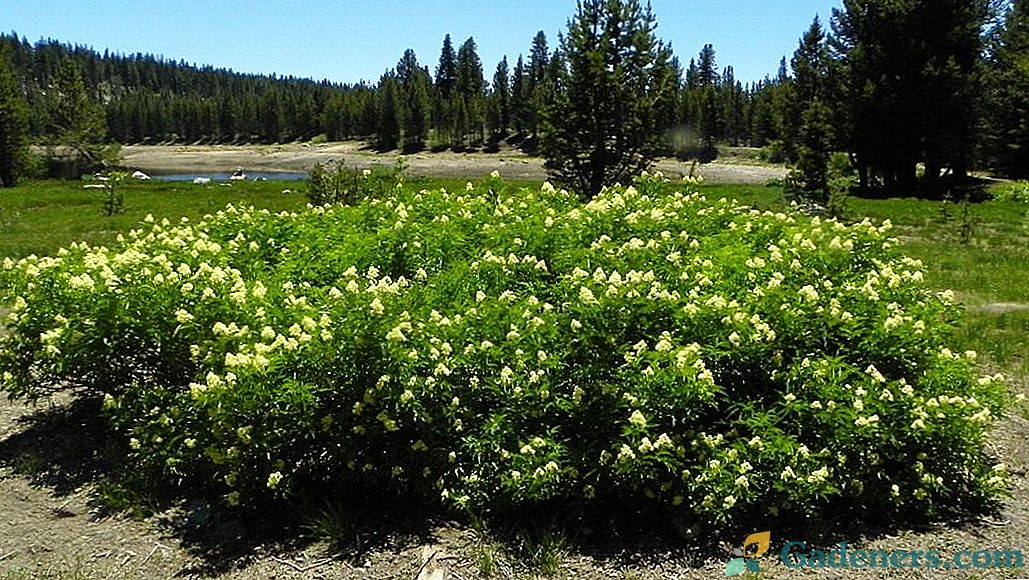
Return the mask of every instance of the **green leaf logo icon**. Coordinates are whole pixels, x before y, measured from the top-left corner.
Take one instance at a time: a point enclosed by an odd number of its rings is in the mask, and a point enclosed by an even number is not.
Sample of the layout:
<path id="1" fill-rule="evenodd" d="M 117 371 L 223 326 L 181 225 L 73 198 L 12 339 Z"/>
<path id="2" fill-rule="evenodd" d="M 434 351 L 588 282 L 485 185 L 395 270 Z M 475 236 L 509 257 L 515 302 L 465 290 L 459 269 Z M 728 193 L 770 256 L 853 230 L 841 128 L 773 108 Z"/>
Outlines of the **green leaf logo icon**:
<path id="1" fill-rule="evenodd" d="M 736 558 L 731 560 L 726 564 L 725 575 L 730 577 L 740 575 L 747 571 L 748 567 L 745 558 Z"/>

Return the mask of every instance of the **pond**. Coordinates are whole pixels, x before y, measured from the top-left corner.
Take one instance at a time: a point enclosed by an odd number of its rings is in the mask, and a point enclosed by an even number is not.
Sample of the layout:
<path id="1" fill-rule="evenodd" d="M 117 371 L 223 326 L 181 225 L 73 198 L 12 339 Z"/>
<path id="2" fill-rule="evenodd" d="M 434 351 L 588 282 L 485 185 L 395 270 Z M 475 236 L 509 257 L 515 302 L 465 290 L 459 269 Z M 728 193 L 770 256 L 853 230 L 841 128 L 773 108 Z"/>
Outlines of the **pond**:
<path id="1" fill-rule="evenodd" d="M 151 177 L 156 180 L 167 181 L 184 181 L 191 182 L 197 178 L 206 178 L 212 181 L 229 181 L 230 176 L 234 174 L 230 172 L 200 172 L 196 173 L 182 173 L 162 175 L 152 175 Z M 252 172 L 246 172 L 246 177 L 247 181 L 258 180 L 283 181 L 298 181 L 307 179 L 309 173 L 303 172 L 258 171 L 257 171 Z"/>

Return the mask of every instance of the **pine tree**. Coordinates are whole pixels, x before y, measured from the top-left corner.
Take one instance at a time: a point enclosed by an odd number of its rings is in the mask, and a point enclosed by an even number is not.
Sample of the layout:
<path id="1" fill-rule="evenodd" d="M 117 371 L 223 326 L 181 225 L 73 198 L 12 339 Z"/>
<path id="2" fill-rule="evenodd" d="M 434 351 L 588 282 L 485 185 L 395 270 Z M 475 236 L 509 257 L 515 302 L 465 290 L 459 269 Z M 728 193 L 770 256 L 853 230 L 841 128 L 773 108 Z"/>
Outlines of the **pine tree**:
<path id="1" fill-rule="evenodd" d="M 433 122 L 436 132 L 435 142 L 441 146 L 452 146 L 455 142 L 453 136 L 453 125 L 454 93 L 457 82 L 457 55 L 453 47 L 450 35 L 448 33 L 444 39 L 438 64 L 436 70 L 433 94 Z"/>
<path id="2" fill-rule="evenodd" d="M 1014 178 L 1029 179 L 1029 0 L 1014 0 L 1006 14 L 1002 25 L 993 39 L 988 64 L 988 105 L 986 117 L 986 128 L 985 145 L 988 164 L 1002 174 Z"/>
<path id="3" fill-rule="evenodd" d="M 28 108 L 5 50 L 0 46 L 0 187 L 13 187 L 22 173 L 28 158 L 29 151 L 28 144 Z"/>
<path id="4" fill-rule="evenodd" d="M 530 124 L 527 120 L 529 104 L 528 83 L 527 73 L 524 63 L 522 55 L 519 55 L 512 73 L 511 82 L 511 106 L 512 124 L 515 131 L 518 135 L 524 135 L 528 130 Z"/>
<path id="5" fill-rule="evenodd" d="M 491 124 L 491 131 L 494 135 L 501 136 L 507 133 L 511 120 L 511 77 L 506 54 L 498 64 L 493 77 L 492 90 L 490 97 Z"/>
<path id="6" fill-rule="evenodd" d="M 700 52 L 696 69 L 696 105 L 699 118 L 699 127 L 704 148 L 703 159 L 713 158 L 716 154 L 716 144 L 722 133 L 723 118 L 718 96 L 718 87 L 720 79 L 716 69 L 715 50 L 711 44 L 706 44 Z"/>
<path id="7" fill-rule="evenodd" d="M 657 129 L 657 115 L 674 77 L 670 66 L 671 50 L 654 36 L 655 20 L 649 6 L 644 10 L 638 0 L 582 0 L 562 42 L 562 56 L 567 71 L 561 81 L 563 89 L 556 94 L 554 103 L 545 110 L 541 147 L 547 170 L 555 180 L 576 190 L 585 198 L 592 198 L 605 186 L 629 179 L 648 167 L 661 148 L 662 138 Z"/>
<path id="8" fill-rule="evenodd" d="M 816 97 L 802 113 L 797 150 L 798 159 L 796 168 L 805 194 L 824 203 L 829 200 L 829 184 L 828 169 L 830 150 L 833 137 L 832 126 L 830 122 L 831 114 L 829 107 Z"/>
<path id="9" fill-rule="evenodd" d="M 464 111 L 464 118 L 460 128 L 460 139 L 462 143 L 471 134 L 475 143 L 481 143 L 484 138 L 485 112 L 485 84 L 483 66 L 477 52 L 477 48 L 474 38 L 468 38 L 461 46 L 458 51 L 457 64 L 457 80 L 455 88 L 455 94 L 461 98 Z"/>
<path id="10" fill-rule="evenodd" d="M 72 176 L 99 170 L 112 161 L 113 151 L 104 145 L 107 137 L 106 118 L 102 108 L 91 100 L 87 92 L 80 63 L 69 57 L 63 60 L 53 80 L 53 90 L 49 93 L 48 112 L 48 155 L 53 163 L 59 158 L 57 147 L 67 148 L 72 154 L 73 167 L 69 167 Z"/>
<path id="11" fill-rule="evenodd" d="M 783 152 L 788 162 L 794 162 L 798 160 L 801 143 L 805 113 L 817 99 L 824 105 L 828 102 L 830 89 L 829 84 L 829 74 L 831 63 L 827 38 L 817 15 L 811 25 L 802 37 L 790 63 L 794 75 L 784 81 L 784 85 L 790 85 L 785 94 L 790 100 L 781 112 L 780 133 L 782 137 Z"/>
<path id="12" fill-rule="evenodd" d="M 378 91 L 378 101 L 379 99 L 376 145 L 379 150 L 386 151 L 396 149 L 400 145 L 401 129 L 404 124 L 403 118 L 404 114 L 400 85 L 394 74 L 386 73 L 380 80 Z"/>
<path id="13" fill-rule="evenodd" d="M 534 38 L 530 50 L 525 89 L 527 96 L 527 105 L 523 121 L 527 132 L 533 134 L 538 133 L 541 113 L 549 99 L 548 81 L 550 80 L 549 69 L 551 62 L 551 57 L 545 33 L 541 29 Z"/>
<path id="14" fill-rule="evenodd" d="M 719 76 L 717 70 L 715 55 L 715 50 L 711 44 L 707 44 L 701 49 L 697 66 L 697 84 L 702 87 L 709 86 L 716 86 L 719 82 Z"/>
<path id="15" fill-rule="evenodd" d="M 403 148 L 408 151 L 423 149 L 427 137 L 430 120 L 431 104 L 429 94 L 429 75 L 427 70 L 420 66 L 417 57 L 412 49 L 407 49 L 399 62 L 395 70 L 396 77 L 400 83 L 401 95 L 405 113 L 402 118 Z"/>
<path id="16" fill-rule="evenodd" d="M 849 149 L 854 151 L 863 189 L 876 184 L 888 191 L 911 194 L 916 190 L 918 164 L 924 162 L 925 184 L 936 191 L 942 169 L 947 166 L 958 181 L 966 176 L 972 147 L 976 140 L 978 75 L 989 0 L 938 0 L 926 2 L 887 0 L 844 0 L 843 9 L 833 9 L 834 46 L 845 70 L 846 91 L 844 107 L 849 113 Z"/>
<path id="17" fill-rule="evenodd" d="M 450 35 L 448 33 L 444 40 L 438 65 L 436 69 L 435 84 L 435 88 L 439 95 L 444 98 L 449 98 L 457 83 L 457 55 L 453 47 Z"/>

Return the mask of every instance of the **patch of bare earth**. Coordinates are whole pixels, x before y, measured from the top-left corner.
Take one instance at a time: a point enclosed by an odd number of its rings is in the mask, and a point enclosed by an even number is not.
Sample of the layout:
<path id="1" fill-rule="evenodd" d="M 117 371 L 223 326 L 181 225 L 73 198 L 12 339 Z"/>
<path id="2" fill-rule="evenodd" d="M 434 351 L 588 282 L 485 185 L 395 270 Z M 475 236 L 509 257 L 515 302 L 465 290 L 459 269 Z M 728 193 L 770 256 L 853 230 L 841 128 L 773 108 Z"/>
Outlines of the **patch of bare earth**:
<path id="1" fill-rule="evenodd" d="M 1029 304 L 1002 302 L 996 302 L 970 306 L 968 310 L 983 312 L 991 314 L 1004 314 L 1012 312 L 1029 311 Z"/>
<path id="2" fill-rule="evenodd" d="M 224 172 L 240 167 L 253 171 L 308 171 L 314 164 L 342 160 L 351 167 L 366 168 L 376 164 L 390 166 L 396 161 L 396 154 L 379 154 L 364 148 L 354 141 L 316 145 L 305 144 L 218 146 L 136 145 L 122 147 L 123 162 L 127 167 L 154 174 Z M 497 153 L 458 152 L 418 153 L 404 157 L 413 176 L 479 179 L 497 169 L 505 178 L 517 180 L 545 180 L 546 175 L 541 158 L 528 156 L 515 149 L 507 149 Z M 763 184 L 772 179 L 780 179 L 787 173 L 781 168 L 716 162 L 698 166 L 697 170 L 709 183 L 736 183 Z M 660 159 L 654 167 L 670 176 L 688 175 L 693 164 L 670 159 Z"/>

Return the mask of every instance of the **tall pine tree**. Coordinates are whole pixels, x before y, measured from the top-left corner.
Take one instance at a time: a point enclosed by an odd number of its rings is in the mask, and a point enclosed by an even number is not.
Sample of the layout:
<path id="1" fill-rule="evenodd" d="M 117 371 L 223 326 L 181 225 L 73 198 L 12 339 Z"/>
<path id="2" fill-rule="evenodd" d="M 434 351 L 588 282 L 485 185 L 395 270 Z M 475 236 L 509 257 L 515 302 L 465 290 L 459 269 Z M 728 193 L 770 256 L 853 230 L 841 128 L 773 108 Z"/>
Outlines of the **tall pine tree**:
<path id="1" fill-rule="evenodd" d="M 80 63 L 70 56 L 62 61 L 53 81 L 53 89 L 49 92 L 48 113 L 49 157 L 53 163 L 62 158 L 72 162 L 59 172 L 68 177 L 76 177 L 81 174 L 100 170 L 112 160 L 113 150 L 105 146 L 107 135 L 106 117 L 101 106 L 91 99 L 86 88 Z M 71 154 L 70 158 L 58 150 L 63 149 Z"/>
<path id="2" fill-rule="evenodd" d="M 986 117 L 987 135 L 985 145 L 988 164 L 1002 174 L 1014 178 L 1029 179 L 1029 0 L 1014 0 L 1005 16 L 1003 24 L 993 39 L 988 64 L 988 107 Z"/>
<path id="3" fill-rule="evenodd" d="M 464 111 L 464 115 L 459 126 L 461 144 L 470 136 L 473 144 L 481 144 L 484 139 L 485 115 L 486 110 L 485 101 L 485 84 L 483 66 L 477 52 L 477 47 L 474 38 L 469 37 L 461 46 L 458 51 L 457 62 L 457 80 L 455 88 L 456 96 L 461 99 Z"/>
<path id="4" fill-rule="evenodd" d="M 655 36 L 655 19 L 649 7 L 643 9 L 638 0 L 582 0 L 562 42 L 562 57 L 565 63 L 565 76 L 561 80 L 564 90 L 556 92 L 554 103 L 546 109 L 541 144 L 546 169 L 555 180 L 572 188 L 585 198 L 592 198 L 605 186 L 630 179 L 648 167 L 661 148 L 662 138 L 657 126 L 657 117 L 675 76 L 670 66 L 671 50 Z"/>
<path id="5" fill-rule="evenodd" d="M 28 108 L 5 50 L 0 47 L 0 187 L 13 187 L 22 173 L 28 158 L 29 151 L 28 146 Z"/>
<path id="6" fill-rule="evenodd" d="M 419 64 L 417 57 L 412 49 L 407 49 L 398 64 L 395 72 L 401 88 L 401 98 L 404 108 L 402 131 L 403 147 L 405 151 L 415 151 L 424 148 L 428 133 L 431 114 L 431 104 L 429 94 L 429 87 L 430 83 L 428 71 Z"/>
<path id="7" fill-rule="evenodd" d="M 936 192 L 943 167 L 949 168 L 958 181 L 966 175 L 972 146 L 976 142 L 978 74 L 983 42 L 982 33 L 989 11 L 990 0 L 936 0 L 927 3 L 910 0 L 844 0 L 843 9 L 833 9 L 835 47 L 842 59 L 847 83 L 846 108 L 851 114 L 849 144 L 855 154 L 863 188 L 876 185 L 888 191 L 910 194 L 916 191 L 918 163 L 924 163 L 926 185 Z"/>
<path id="8" fill-rule="evenodd" d="M 493 77 L 492 89 L 490 97 L 490 114 L 489 125 L 494 136 L 505 136 L 510 126 L 511 116 L 511 75 L 506 54 L 498 64 Z"/>

